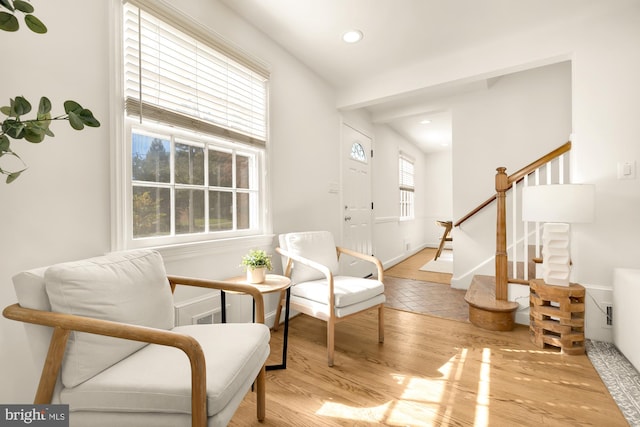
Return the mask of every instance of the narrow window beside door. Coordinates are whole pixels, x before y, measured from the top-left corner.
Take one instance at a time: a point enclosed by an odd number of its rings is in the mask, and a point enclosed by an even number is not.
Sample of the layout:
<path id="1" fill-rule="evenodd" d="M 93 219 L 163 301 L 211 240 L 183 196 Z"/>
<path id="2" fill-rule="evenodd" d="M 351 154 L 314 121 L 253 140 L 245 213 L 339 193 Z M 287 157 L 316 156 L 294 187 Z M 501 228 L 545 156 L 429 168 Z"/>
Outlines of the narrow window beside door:
<path id="1" fill-rule="evenodd" d="M 399 184 L 400 206 L 400 220 L 414 219 L 414 165 L 413 161 L 404 155 L 402 153 L 399 157 Z"/>

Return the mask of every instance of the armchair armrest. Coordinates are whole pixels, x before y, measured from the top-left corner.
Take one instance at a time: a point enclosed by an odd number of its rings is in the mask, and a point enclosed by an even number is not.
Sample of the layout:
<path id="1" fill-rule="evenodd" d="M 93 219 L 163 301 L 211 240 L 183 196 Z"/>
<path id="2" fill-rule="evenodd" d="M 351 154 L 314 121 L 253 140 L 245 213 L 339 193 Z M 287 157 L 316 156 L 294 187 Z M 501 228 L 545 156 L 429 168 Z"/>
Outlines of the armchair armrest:
<path id="1" fill-rule="evenodd" d="M 320 271 L 327 279 L 328 283 L 328 291 L 327 300 L 330 307 L 330 311 L 333 312 L 335 302 L 333 297 L 334 293 L 334 287 L 333 274 L 329 268 L 321 264 L 298 255 L 289 253 L 289 252 L 277 246 L 276 252 L 288 258 L 285 274 L 290 277 L 291 266 L 293 261 L 297 262 Z"/>
<path id="2" fill-rule="evenodd" d="M 264 309 L 264 301 L 262 293 L 256 287 L 246 284 L 236 283 L 179 276 L 169 275 L 168 279 L 173 290 L 176 285 L 183 285 L 199 287 L 210 289 L 215 289 L 219 290 L 250 294 L 253 298 L 255 302 L 256 321 L 260 323 L 264 323 L 265 310 Z"/>
<path id="3" fill-rule="evenodd" d="M 383 267 L 381 262 L 378 258 L 361 253 L 347 248 L 341 247 L 337 247 L 338 256 L 342 253 L 374 264 L 377 269 L 377 276 L 378 280 L 382 282 L 384 277 L 383 271 Z"/>
<path id="4" fill-rule="evenodd" d="M 192 391 L 192 426 L 206 426 L 206 373 L 204 352 L 196 339 L 190 336 L 160 329 L 122 323 L 74 315 L 23 308 L 17 303 L 4 308 L 3 315 L 9 319 L 45 326 L 53 327 L 54 331 L 36 395 L 35 402 L 45 404 L 51 402 L 55 384 L 61 365 L 70 331 L 83 332 L 156 344 L 175 347 L 183 351 L 189 359 L 191 367 Z"/>
<path id="5" fill-rule="evenodd" d="M 326 276 L 328 280 L 332 280 L 333 274 L 329 268 L 321 264 L 311 260 L 298 255 L 293 254 L 279 247 L 275 249 L 278 253 L 286 257 L 291 260 L 318 270 Z"/>

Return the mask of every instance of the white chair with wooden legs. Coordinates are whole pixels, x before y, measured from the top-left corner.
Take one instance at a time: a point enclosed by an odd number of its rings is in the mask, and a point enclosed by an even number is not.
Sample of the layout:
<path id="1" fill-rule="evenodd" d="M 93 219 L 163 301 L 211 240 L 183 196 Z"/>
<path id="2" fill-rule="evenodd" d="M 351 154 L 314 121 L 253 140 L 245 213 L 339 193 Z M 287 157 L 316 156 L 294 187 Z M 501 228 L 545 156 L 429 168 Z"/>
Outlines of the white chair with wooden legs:
<path id="1" fill-rule="evenodd" d="M 264 306 L 262 294 L 252 286 L 166 275 L 161 255 L 151 249 L 119 253 L 22 272 L 12 278 L 19 302 L 3 310 L 4 317 L 24 322 L 35 360 L 44 365 L 34 404 L 68 404 L 70 426 L 118 427 L 205 427 L 226 426 L 249 390 L 255 384 L 258 420 L 265 419 L 265 363 L 269 353 L 270 332 L 264 324 Z M 241 292 L 252 295 L 256 309 L 256 323 L 174 326 L 173 292 L 177 284 Z"/>
<path id="2" fill-rule="evenodd" d="M 378 309 L 378 340 L 381 344 L 384 340 L 384 314 L 383 309 L 385 301 L 382 264 L 377 258 L 336 246 L 332 234 L 325 231 L 316 231 L 284 234 L 279 236 L 279 247 L 275 250 L 283 256 L 283 267 L 285 275 L 291 278 L 292 283 L 289 308 L 327 322 L 327 340 L 328 366 L 334 366 L 335 331 L 335 324 L 350 316 L 372 309 Z M 341 254 L 357 258 L 375 264 L 378 278 L 372 279 L 338 275 L 338 259 Z M 274 328 L 277 329 L 281 311 L 282 303 L 277 306 Z"/>

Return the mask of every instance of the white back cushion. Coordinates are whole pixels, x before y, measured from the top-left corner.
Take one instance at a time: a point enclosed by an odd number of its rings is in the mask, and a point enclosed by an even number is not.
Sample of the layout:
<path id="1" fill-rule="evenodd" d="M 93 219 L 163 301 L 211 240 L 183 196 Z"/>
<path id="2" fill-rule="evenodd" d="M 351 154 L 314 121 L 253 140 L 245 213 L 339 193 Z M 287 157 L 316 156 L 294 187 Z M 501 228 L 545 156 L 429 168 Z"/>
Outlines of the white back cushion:
<path id="1" fill-rule="evenodd" d="M 336 246 L 332 234 L 327 231 L 315 231 L 309 232 L 290 233 L 285 234 L 283 239 L 286 244 L 286 250 L 294 255 L 298 255 L 328 267 L 333 274 L 337 276 L 339 265 L 336 250 Z M 308 281 L 326 278 L 320 271 L 302 264 L 294 262 L 294 266 L 292 274 L 292 282 L 295 284 Z"/>
<path id="2" fill-rule="evenodd" d="M 52 311 L 163 329 L 170 329 L 174 327 L 173 301 L 162 258 L 158 252 L 149 250 L 113 253 L 105 256 L 51 266 L 45 273 L 45 284 Z M 62 382 L 67 387 L 74 387 L 121 360 L 146 345 L 145 343 L 76 332 L 72 332 L 68 344 L 62 368 Z"/>
<path id="3" fill-rule="evenodd" d="M 19 304 L 23 307 L 37 310 L 52 311 L 46 291 L 44 275 L 47 267 L 42 267 L 17 273 L 12 279 Z M 28 323 L 23 323 L 32 353 L 35 369 L 40 370 L 46 358 L 52 333 L 52 328 Z"/>

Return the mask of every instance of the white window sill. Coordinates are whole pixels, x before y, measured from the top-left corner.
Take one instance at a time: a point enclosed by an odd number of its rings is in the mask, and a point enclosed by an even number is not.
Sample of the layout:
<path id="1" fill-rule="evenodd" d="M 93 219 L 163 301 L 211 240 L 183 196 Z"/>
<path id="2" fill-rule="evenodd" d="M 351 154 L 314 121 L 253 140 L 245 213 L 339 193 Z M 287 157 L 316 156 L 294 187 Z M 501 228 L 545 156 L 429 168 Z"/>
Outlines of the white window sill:
<path id="1" fill-rule="evenodd" d="M 271 246 L 275 235 L 273 234 L 264 234 L 266 235 L 248 236 L 189 243 L 151 247 L 149 248 L 159 251 L 166 261 L 174 261 L 195 256 L 214 255 L 236 251 L 245 251 L 253 248 L 260 247 Z"/>

